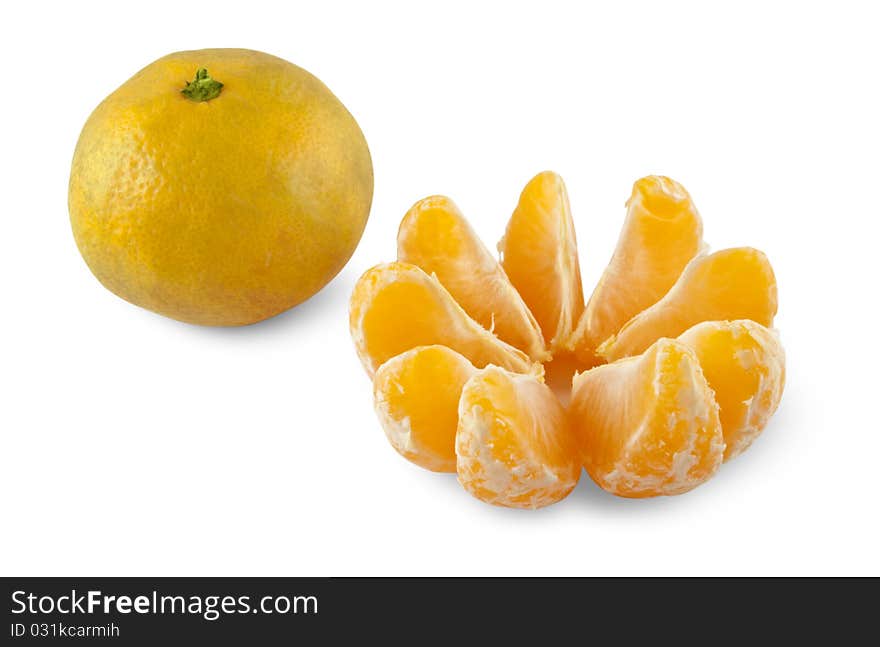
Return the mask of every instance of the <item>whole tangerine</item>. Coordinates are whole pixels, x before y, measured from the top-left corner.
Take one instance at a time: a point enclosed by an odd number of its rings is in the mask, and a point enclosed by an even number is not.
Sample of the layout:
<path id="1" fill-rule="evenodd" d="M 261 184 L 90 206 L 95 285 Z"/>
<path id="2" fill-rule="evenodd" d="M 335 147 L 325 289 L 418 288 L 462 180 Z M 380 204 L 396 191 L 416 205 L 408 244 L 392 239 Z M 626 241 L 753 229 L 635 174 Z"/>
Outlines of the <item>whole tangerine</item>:
<path id="1" fill-rule="evenodd" d="M 357 246 L 368 218 L 373 192 L 373 168 L 365 139 L 353 116 L 321 81 L 303 69 L 270 54 L 244 49 L 208 49 L 170 54 L 145 67 L 106 98 L 88 118 L 75 149 L 69 185 L 69 212 L 75 240 L 89 268 L 104 286 L 127 301 L 172 318 L 196 324 L 226 326 L 251 324 L 282 312 L 313 296 L 341 270 Z"/>

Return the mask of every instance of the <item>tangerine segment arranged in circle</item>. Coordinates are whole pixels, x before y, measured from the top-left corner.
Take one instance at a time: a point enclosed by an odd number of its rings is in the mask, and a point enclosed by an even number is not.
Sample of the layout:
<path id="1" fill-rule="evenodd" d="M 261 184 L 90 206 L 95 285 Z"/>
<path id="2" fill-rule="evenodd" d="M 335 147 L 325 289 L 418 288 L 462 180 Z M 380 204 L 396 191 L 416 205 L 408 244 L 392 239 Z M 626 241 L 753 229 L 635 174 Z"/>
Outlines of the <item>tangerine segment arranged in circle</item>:
<path id="1" fill-rule="evenodd" d="M 709 255 L 701 255 L 691 261 L 668 293 L 657 302 L 632 318 L 614 335 L 602 343 L 596 351 L 609 362 L 641 353 L 660 337 L 676 337 L 697 323 L 715 320 L 749 319 L 770 327 L 777 310 L 777 296 L 776 279 L 768 259 L 761 251 L 747 247 L 722 250 Z"/>
<path id="2" fill-rule="evenodd" d="M 405 263 L 396 262 L 376 266 L 367 271 L 357 282 L 351 299 L 350 329 L 359 357 L 371 378 L 380 365 L 394 356 L 418 346 L 438 344 L 446 346 L 462 354 L 478 367 L 494 364 L 519 373 L 540 369 L 540 365 L 534 366 L 525 353 L 503 342 L 468 316 L 436 278 L 427 274 L 416 266 Z"/>
<path id="3" fill-rule="evenodd" d="M 497 367 L 488 367 L 479 371 L 466 382 L 461 394 L 455 447 L 459 482 L 466 490 L 479 499 L 495 505 L 519 508 L 539 508 L 563 499 L 577 484 L 582 469 L 564 410 L 549 388 L 533 375 L 514 374 Z"/>
<path id="4" fill-rule="evenodd" d="M 494 332 L 499 338 L 524 351 L 536 362 L 549 359 L 539 325 L 520 295 L 513 286 L 499 263 L 480 240 L 452 200 L 443 196 L 432 196 L 416 203 L 403 218 L 398 232 L 398 260 L 416 265 L 429 274 L 435 274 L 440 282 L 467 313 L 485 328 Z"/>
<path id="5" fill-rule="evenodd" d="M 667 177 L 649 176 L 636 181 L 627 204 L 627 214 L 613 255 L 594 290 L 573 336 L 571 344 L 580 360 L 589 367 L 605 362 L 594 354 L 597 346 L 614 334 L 630 319 L 662 298 L 675 283 L 688 263 L 703 249 L 701 218 L 690 196 L 683 186 Z"/>
<path id="6" fill-rule="evenodd" d="M 685 493 L 710 478 L 724 461 L 743 452 L 759 435 L 778 406 L 785 383 L 785 356 L 772 324 L 777 308 L 776 280 L 765 254 L 746 246 L 705 255 L 701 219 L 687 190 L 669 178 L 651 175 L 635 182 L 617 247 L 585 309 L 573 225 L 564 183 L 550 172 L 538 174 L 526 186 L 500 245 L 501 262 L 495 261 L 451 199 L 436 195 L 419 201 L 406 213 L 398 233 L 398 262 L 375 266 L 361 277 L 352 295 L 349 326 L 361 361 L 374 380 L 375 409 L 392 447 L 413 463 L 436 472 L 456 471 L 461 485 L 475 497 L 495 505 L 530 508 L 545 506 L 564 498 L 577 483 L 582 466 L 600 487 L 619 496 L 636 498 Z"/>
<path id="7" fill-rule="evenodd" d="M 567 191 L 561 177 L 551 172 L 543 172 L 532 179 L 523 190 L 517 206 L 508 223 L 505 234 L 498 246 L 504 270 L 538 321 L 546 342 L 552 351 L 566 345 L 585 305 L 579 266 L 577 246 Z"/>
<path id="8" fill-rule="evenodd" d="M 414 348 L 392 358 L 379 367 L 374 380 L 374 397 L 375 409 L 389 442 L 404 457 L 423 468 L 439 472 L 456 472 L 455 440 L 458 423 L 458 408 L 461 392 L 465 383 L 476 371 L 475 367 L 460 354 L 444 346 L 434 345 Z"/>
<path id="9" fill-rule="evenodd" d="M 679 341 L 693 349 L 696 354 L 709 385 L 713 390 L 720 409 L 720 420 L 726 445 L 724 460 L 735 457 L 747 449 L 762 431 L 779 405 L 785 382 L 785 354 L 776 332 L 750 320 L 704 322 L 696 325 L 678 337 Z"/>
<path id="10" fill-rule="evenodd" d="M 661 339 L 652 345 L 643 355 L 596 367 L 575 377 L 569 417 L 578 441 L 584 466 L 591 477 L 602 489 L 617 495 L 636 498 L 680 494 L 688 491 L 710 478 L 721 464 L 725 445 L 714 395 L 700 367 L 697 355 L 686 344 L 670 339 Z"/>

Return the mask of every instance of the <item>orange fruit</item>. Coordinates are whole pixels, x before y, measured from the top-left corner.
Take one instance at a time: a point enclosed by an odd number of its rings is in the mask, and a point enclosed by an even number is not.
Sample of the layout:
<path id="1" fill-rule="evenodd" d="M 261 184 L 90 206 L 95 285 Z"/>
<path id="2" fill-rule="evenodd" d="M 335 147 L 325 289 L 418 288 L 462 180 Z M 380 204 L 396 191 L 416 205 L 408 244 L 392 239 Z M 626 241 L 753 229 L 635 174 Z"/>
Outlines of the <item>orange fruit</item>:
<path id="1" fill-rule="evenodd" d="M 486 502 L 506 507 L 535 508 L 548 505 L 564 498 L 577 484 L 581 469 L 564 410 L 548 387 L 533 375 L 514 374 L 495 367 L 488 367 L 474 374 L 465 384 L 461 394 L 456 445 L 458 479 L 463 487 L 474 496 Z"/>
<path id="2" fill-rule="evenodd" d="M 374 380 L 375 409 L 390 443 L 403 456 L 415 464 L 433 471 L 456 472 L 455 440 L 458 421 L 458 407 L 463 384 L 477 371 L 466 358 L 444 346 L 433 345 L 414 348 L 390 359 L 379 367 Z"/>
<path id="3" fill-rule="evenodd" d="M 575 233 L 566 189 L 561 177 L 551 172 L 543 172 L 534 177 L 526 186 L 510 219 L 504 236 L 498 246 L 504 270 L 537 320 L 552 352 L 565 346 L 584 308 L 584 303 Z"/>
<path id="4" fill-rule="evenodd" d="M 355 119 L 320 80 L 284 59 L 247 49 L 205 49 L 172 53 L 140 70 L 98 105 L 84 126 L 73 157 L 69 187 L 70 220 L 77 246 L 92 273 L 109 290 L 129 302 L 178 320 L 205 325 L 235 327 L 269 318 L 309 298 L 331 280 L 350 258 L 366 225 L 373 193 L 373 171 L 368 146 Z"/>
<path id="5" fill-rule="evenodd" d="M 427 274 L 416 266 L 405 263 L 396 262 L 376 266 L 365 273 L 356 284 L 351 300 L 350 329 L 359 356 L 367 372 L 373 376 L 380 365 L 394 356 L 418 346 L 440 344 L 456 350 L 478 367 L 495 364 L 514 371 L 527 372 L 533 365 L 526 354 L 500 340 L 468 316 L 436 278 Z"/>
<path id="6" fill-rule="evenodd" d="M 702 249 L 702 221 L 690 196 L 683 186 L 667 177 L 650 176 L 637 180 L 627 203 L 627 215 L 614 253 L 592 294 L 573 336 L 572 345 L 581 361 L 589 365 L 603 363 L 594 353 L 597 346 L 616 332 L 630 319 L 659 300 L 673 286 L 685 267 Z"/>
<path id="7" fill-rule="evenodd" d="M 429 274 L 434 274 L 462 308 L 485 328 L 491 330 L 501 339 L 523 350 L 535 361 L 549 359 L 539 325 L 497 261 L 479 239 L 452 200 L 443 196 L 432 196 L 416 203 L 403 218 L 398 232 L 398 260 L 416 265 Z"/>
<path id="8" fill-rule="evenodd" d="M 661 338 L 642 355 L 597 367 L 578 375 L 574 380 L 569 417 L 579 444 L 584 467 L 595 482 L 605 490 L 617 495 L 635 498 L 685 493 L 711 477 L 722 462 L 724 439 L 714 395 L 701 369 L 696 353 L 682 342 Z"/>
<path id="9" fill-rule="evenodd" d="M 693 349 L 720 408 L 720 420 L 726 445 L 724 456 L 725 461 L 740 454 L 758 437 L 779 405 L 785 382 L 785 364 L 784 351 L 775 332 L 752 320 L 702 322 L 691 328 L 678 337 L 678 341 Z"/>
<path id="10" fill-rule="evenodd" d="M 617 333 L 606 340 L 598 347 L 597 353 L 608 361 L 641 353 L 659 337 L 675 337 L 697 323 L 713 320 L 749 319 L 770 327 L 777 310 L 777 292 L 775 276 L 767 258 L 760 250 L 744 247 L 723 250 L 709 255 L 698 256 L 689 263 L 671 289 L 658 301 L 629 320 Z"/>

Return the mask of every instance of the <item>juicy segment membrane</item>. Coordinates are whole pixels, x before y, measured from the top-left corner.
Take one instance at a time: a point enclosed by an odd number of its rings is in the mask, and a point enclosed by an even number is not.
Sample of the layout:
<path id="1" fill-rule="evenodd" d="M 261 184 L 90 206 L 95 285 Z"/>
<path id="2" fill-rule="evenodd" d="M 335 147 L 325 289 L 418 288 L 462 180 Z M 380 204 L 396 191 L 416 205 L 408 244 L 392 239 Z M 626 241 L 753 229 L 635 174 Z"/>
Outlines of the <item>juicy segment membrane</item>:
<path id="1" fill-rule="evenodd" d="M 566 497 L 577 484 L 581 469 L 564 410 L 549 388 L 534 376 L 514 374 L 495 367 L 488 367 L 474 374 L 464 385 L 459 405 L 459 419 L 455 445 L 459 481 L 466 490 L 483 501 L 505 507 L 534 508 L 548 505 Z"/>
<path id="2" fill-rule="evenodd" d="M 776 332 L 750 320 L 704 322 L 696 325 L 679 336 L 677 340 L 693 349 L 720 408 L 720 420 L 726 445 L 724 459 L 727 460 L 743 453 L 761 433 L 780 403 L 785 382 L 785 354 Z"/>
<path id="3" fill-rule="evenodd" d="M 475 366 L 482 367 L 492 363 L 517 372 L 533 371 L 533 365 L 526 354 L 500 340 L 468 316 L 435 277 L 430 276 L 415 266 L 397 262 L 378 265 L 367 271 L 357 282 L 351 300 L 350 329 L 359 357 L 371 378 L 380 365 L 394 356 L 418 346 L 437 344 L 447 346 L 467 357 Z"/>
<path id="4" fill-rule="evenodd" d="M 387 361 L 379 367 L 374 380 L 374 397 L 375 409 L 389 442 L 404 457 L 423 468 L 440 472 L 456 472 L 455 438 L 458 425 L 458 408 L 461 392 L 465 383 L 477 370 L 466 358 L 444 346 L 433 345 L 414 348 Z"/>
<path id="5" fill-rule="evenodd" d="M 702 220 L 690 196 L 683 186 L 667 177 L 649 176 L 636 181 L 627 204 L 627 214 L 613 255 L 594 290 L 572 337 L 571 345 L 581 361 L 590 367 L 604 362 L 594 354 L 597 346 L 614 334 L 630 319 L 659 300 L 675 283 L 688 263 L 704 248 Z"/>
<path id="6" fill-rule="evenodd" d="M 549 359 L 539 325 L 520 295 L 513 286 L 499 263 L 482 243 L 452 200 L 443 196 L 432 196 L 416 203 L 403 218 L 398 232 L 398 260 L 416 265 L 429 274 L 434 274 L 457 302 L 474 320 L 506 342 L 524 351 L 536 362 Z"/>
<path id="7" fill-rule="evenodd" d="M 661 339 L 640 356 L 597 367 L 579 375 L 574 379 L 570 419 L 579 442 L 583 464 L 592 479 L 603 489 L 617 495 L 636 498 L 685 493 L 710 478 L 721 464 L 725 445 L 716 402 L 694 351 L 677 340 Z"/>
<path id="8" fill-rule="evenodd" d="M 608 362 L 641 353 L 659 337 L 675 337 L 694 325 L 704 321 L 736 319 L 750 319 L 765 326 L 771 326 L 777 310 L 777 292 L 776 281 L 771 265 L 763 252 L 750 247 L 741 247 L 722 250 L 708 255 L 698 256 L 689 263 L 671 289 L 658 301 L 632 318 L 614 335 L 600 345 L 596 352 Z"/>

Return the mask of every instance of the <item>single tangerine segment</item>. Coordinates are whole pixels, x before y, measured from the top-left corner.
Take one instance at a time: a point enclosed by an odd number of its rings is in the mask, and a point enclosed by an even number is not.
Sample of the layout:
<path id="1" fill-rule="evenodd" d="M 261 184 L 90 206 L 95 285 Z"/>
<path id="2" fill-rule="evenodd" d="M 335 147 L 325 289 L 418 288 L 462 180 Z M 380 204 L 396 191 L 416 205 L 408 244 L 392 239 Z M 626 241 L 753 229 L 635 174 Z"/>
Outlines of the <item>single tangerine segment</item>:
<path id="1" fill-rule="evenodd" d="M 785 354 L 776 332 L 750 320 L 702 322 L 679 336 L 678 340 L 694 350 L 720 409 L 720 420 L 726 445 L 724 459 L 728 460 L 744 452 L 760 434 L 777 408 L 781 399 L 785 381 Z"/>
<path id="2" fill-rule="evenodd" d="M 716 402 L 693 350 L 675 339 L 660 339 L 642 355 L 597 367 L 575 377 L 569 416 L 576 436 L 579 440 L 584 466 L 594 481 L 605 490 L 620 496 L 637 498 L 685 493 L 710 478 L 722 462 L 724 441 Z"/>
<path id="3" fill-rule="evenodd" d="M 749 247 L 722 250 L 712 254 L 698 256 L 688 264 L 677 281 L 663 298 L 631 319 L 613 336 L 604 341 L 596 351 L 608 362 L 641 353 L 660 337 L 676 337 L 697 323 L 715 320 L 750 319 L 770 327 L 777 310 L 777 294 L 776 281 L 771 265 L 763 252 Z"/>
<path id="4" fill-rule="evenodd" d="M 573 438 L 563 409 L 549 388 L 534 376 L 513 374 L 495 366 L 479 371 L 466 382 L 461 395 L 456 446 L 458 479 L 464 488 L 474 496 L 491 504 L 519 508 L 539 508 L 563 499 L 577 485 L 581 468 Z"/>
<path id="5" fill-rule="evenodd" d="M 390 359 L 379 367 L 374 380 L 374 399 L 375 409 L 389 442 L 404 457 L 419 466 L 436 472 L 456 472 L 455 440 L 458 423 L 458 406 L 462 389 L 465 383 L 477 370 L 463 355 L 443 346 L 433 345 L 414 348 Z"/>
<path id="6" fill-rule="evenodd" d="M 484 327 L 492 331 L 502 340 L 524 351 L 536 362 L 549 359 L 539 325 L 520 295 L 513 286 L 501 266 L 480 240 L 453 201 L 445 196 L 433 196 L 417 202 L 407 213 L 400 224 L 398 236 L 398 260 L 416 265 L 429 274 L 435 274 L 441 283 L 468 314 Z"/>
<path id="7" fill-rule="evenodd" d="M 572 346 L 581 361 L 591 367 L 604 361 L 594 353 L 597 346 L 619 330 L 630 319 L 662 298 L 675 283 L 688 263 L 703 249 L 701 218 L 689 194 L 682 185 L 669 178 L 661 176 L 647 176 L 635 182 L 627 205 L 627 213 L 615 251 L 592 294 L 572 338 Z"/>
<path id="8" fill-rule="evenodd" d="M 552 352 L 566 344 L 584 308 L 584 303 L 576 241 L 567 192 L 562 177 L 549 171 L 538 174 L 525 187 L 507 226 L 505 234 L 498 246 L 504 270 L 537 320 Z"/>
<path id="9" fill-rule="evenodd" d="M 539 370 L 540 365 L 533 365 L 527 355 L 497 338 L 468 316 L 436 278 L 427 274 L 416 266 L 405 263 L 396 262 L 378 265 L 368 270 L 358 281 L 351 296 L 350 328 L 357 352 L 368 374 L 372 377 L 380 365 L 392 357 L 418 346 L 438 344 L 446 346 L 462 354 L 478 367 L 495 364 L 516 372 Z"/>

